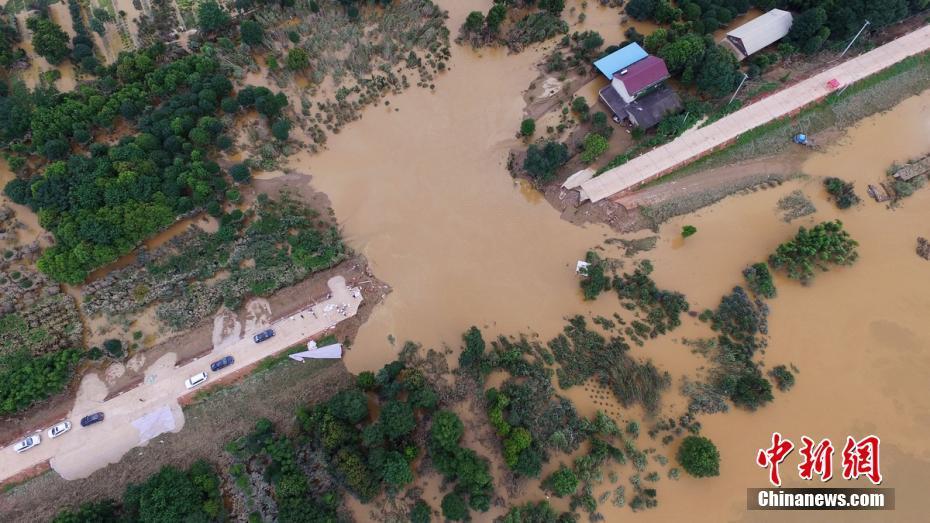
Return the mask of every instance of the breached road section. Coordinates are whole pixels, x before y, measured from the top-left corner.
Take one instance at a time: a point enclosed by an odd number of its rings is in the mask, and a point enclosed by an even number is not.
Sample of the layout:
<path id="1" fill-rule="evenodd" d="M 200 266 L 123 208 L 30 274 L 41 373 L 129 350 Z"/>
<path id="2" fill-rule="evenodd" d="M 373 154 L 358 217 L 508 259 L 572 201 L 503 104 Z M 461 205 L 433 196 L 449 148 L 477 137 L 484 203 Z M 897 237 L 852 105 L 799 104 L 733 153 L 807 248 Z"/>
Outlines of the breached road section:
<path id="1" fill-rule="evenodd" d="M 331 292 L 328 298 L 268 325 L 256 325 L 255 331 L 248 331 L 234 343 L 224 343 L 209 353 L 180 367 L 175 366 L 176 356 L 173 352 L 164 355 L 149 368 L 142 384 L 108 400 L 106 385 L 95 375 L 86 375 L 82 381 L 74 406 L 68 416 L 72 424 L 72 430 L 55 439 L 48 438 L 44 427 L 36 427 L 36 432 L 41 432 L 42 441 L 40 445 L 21 454 L 15 452 L 12 445 L 0 450 L 0 482 L 47 461 L 64 479 L 73 480 L 87 477 L 95 471 L 119 460 L 131 449 L 146 444 L 153 438 L 165 432 L 180 432 L 184 424 L 184 415 L 178 400 L 197 391 L 187 390 L 184 383 L 187 378 L 201 372 L 207 372 L 209 379 L 202 387 L 210 385 L 211 381 L 226 376 L 333 328 L 336 324 L 355 315 L 363 299 L 361 290 L 347 286 L 345 278 L 336 275 L 327 282 Z M 234 356 L 235 363 L 215 373 L 210 371 L 210 363 L 228 355 Z M 86 427 L 80 426 L 80 418 L 95 412 L 103 412 L 105 417 L 102 422 Z M 252 340 L 252 334 L 269 326 L 275 330 L 275 336 L 259 344 Z"/>
<path id="2" fill-rule="evenodd" d="M 581 199 L 596 202 L 666 174 L 734 141 L 742 134 L 772 121 L 792 114 L 807 106 L 824 98 L 835 90 L 827 83 L 835 79 L 842 88 L 879 72 L 907 58 L 930 50 L 930 25 L 919 29 L 778 92 L 729 115 L 705 127 L 686 133 L 674 141 L 656 148 L 581 184 L 579 188 Z"/>

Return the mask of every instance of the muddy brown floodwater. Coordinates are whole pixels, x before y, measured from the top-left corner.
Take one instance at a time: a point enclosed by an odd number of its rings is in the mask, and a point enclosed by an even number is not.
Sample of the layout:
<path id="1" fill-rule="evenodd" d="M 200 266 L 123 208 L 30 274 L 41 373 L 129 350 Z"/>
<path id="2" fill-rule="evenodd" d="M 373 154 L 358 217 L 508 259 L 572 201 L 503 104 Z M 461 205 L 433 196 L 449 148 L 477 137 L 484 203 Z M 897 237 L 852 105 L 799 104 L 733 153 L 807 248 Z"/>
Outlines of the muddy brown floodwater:
<path id="1" fill-rule="evenodd" d="M 704 432 L 722 451 L 720 478 L 668 480 L 662 470 L 658 508 L 636 515 L 642 521 L 811 520 L 811 513 L 746 513 L 746 488 L 766 486 L 766 472 L 754 465 L 754 456 L 776 430 L 797 442 L 802 435 L 830 438 L 841 448 L 847 434 L 860 437 L 873 432 L 882 438 L 884 486 L 897 488 L 897 511 L 876 514 L 844 512 L 816 516 L 823 521 L 921 520 L 927 507 L 922 487 L 930 478 L 930 397 L 926 383 L 930 367 L 930 277 L 930 264 L 914 255 L 916 236 L 930 236 L 930 190 L 919 191 L 893 211 L 868 199 L 854 210 L 841 212 L 826 200 L 820 176 L 837 175 L 853 181 L 865 201 L 865 185 L 883 179 L 886 166 L 930 151 L 930 94 L 926 93 L 857 125 L 837 144 L 808 158 L 802 169 L 813 177 L 725 201 L 662 226 L 659 247 L 645 256 L 654 261 L 658 286 L 684 292 L 695 309 L 713 308 L 733 286 L 741 283 L 741 270 L 748 263 L 762 260 L 801 226 L 839 217 L 860 245 L 861 258 L 854 266 L 820 274 L 809 288 L 778 277 L 779 296 L 771 302 L 770 344 L 764 355 L 765 365 L 794 364 L 800 368 L 797 386 L 757 413 L 738 411 L 703 417 Z M 505 161 L 523 110 L 522 92 L 536 75 L 537 50 L 512 56 L 497 50 L 474 52 L 454 45 L 451 71 L 437 78 L 435 93 L 417 89 L 390 99 L 390 104 L 366 112 L 364 119 L 328 141 L 329 152 L 295 158 L 292 168 L 313 174 L 312 185 L 329 195 L 350 244 L 368 258 L 375 273 L 395 289 L 361 329 L 345 361 L 351 371 L 374 370 L 393 359 L 401 343 L 408 338 L 435 347 L 445 343 L 457 349 L 462 331 L 472 324 L 485 328 L 486 335 L 538 332 L 545 340 L 562 328 L 566 315 L 589 312 L 608 316 L 621 308 L 612 295 L 591 304 L 582 301 L 573 272 L 574 261 L 613 233 L 603 226 L 577 227 L 561 220 L 557 212 L 508 176 Z M 671 372 L 676 382 L 665 403 L 667 414 L 680 414 L 686 403 L 676 394 L 679 379 L 708 364 L 679 343 L 682 337 L 707 337 L 709 329 L 688 317 L 680 330 L 633 350 Z M 816 203 L 817 214 L 790 224 L 778 220 L 776 200 L 799 187 Z M 457 28 L 468 11 L 487 8 L 487 1 L 444 2 L 450 13 L 449 27 Z M 583 413 L 591 415 L 598 406 L 578 388 L 569 392 Z M 796 453 L 782 467 L 788 486 L 798 486 Z M 630 516 L 628 508 L 616 509 L 608 502 L 599 507 L 609 522 Z M 684 223 L 695 225 L 699 232 L 684 243 L 677 234 Z M 662 453 L 673 457 L 674 451 L 655 442 Z M 543 495 L 534 489 L 526 499 L 539 499 Z"/>

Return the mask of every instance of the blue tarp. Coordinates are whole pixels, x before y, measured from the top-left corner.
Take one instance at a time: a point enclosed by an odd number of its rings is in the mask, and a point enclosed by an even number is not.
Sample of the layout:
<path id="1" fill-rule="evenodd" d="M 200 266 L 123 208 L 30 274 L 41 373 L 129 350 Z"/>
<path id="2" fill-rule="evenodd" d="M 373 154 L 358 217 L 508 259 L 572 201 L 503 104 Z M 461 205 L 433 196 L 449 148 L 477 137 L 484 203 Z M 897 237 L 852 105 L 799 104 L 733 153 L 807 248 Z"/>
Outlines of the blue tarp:
<path id="1" fill-rule="evenodd" d="M 648 56 L 645 50 L 637 43 L 632 43 L 594 62 L 594 66 L 609 79 L 617 72 Z"/>

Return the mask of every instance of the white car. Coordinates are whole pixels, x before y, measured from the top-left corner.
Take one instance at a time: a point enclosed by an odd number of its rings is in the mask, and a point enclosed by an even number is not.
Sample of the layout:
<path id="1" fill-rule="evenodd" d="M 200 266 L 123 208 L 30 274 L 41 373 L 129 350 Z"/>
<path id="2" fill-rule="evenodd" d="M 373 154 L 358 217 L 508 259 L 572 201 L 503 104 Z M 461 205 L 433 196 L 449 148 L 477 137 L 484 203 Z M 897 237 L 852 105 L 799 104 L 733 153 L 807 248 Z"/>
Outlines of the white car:
<path id="1" fill-rule="evenodd" d="M 24 452 L 40 444 L 41 440 L 40 436 L 38 434 L 27 437 L 23 440 L 19 442 L 14 446 L 14 450 L 18 453 Z"/>
<path id="2" fill-rule="evenodd" d="M 72 425 L 70 421 L 63 421 L 48 429 L 47 433 L 50 438 L 55 438 L 70 430 Z"/>
<path id="3" fill-rule="evenodd" d="M 189 378 L 185 381 L 185 385 L 187 389 L 191 389 L 203 383 L 207 380 L 207 372 L 201 372 Z"/>

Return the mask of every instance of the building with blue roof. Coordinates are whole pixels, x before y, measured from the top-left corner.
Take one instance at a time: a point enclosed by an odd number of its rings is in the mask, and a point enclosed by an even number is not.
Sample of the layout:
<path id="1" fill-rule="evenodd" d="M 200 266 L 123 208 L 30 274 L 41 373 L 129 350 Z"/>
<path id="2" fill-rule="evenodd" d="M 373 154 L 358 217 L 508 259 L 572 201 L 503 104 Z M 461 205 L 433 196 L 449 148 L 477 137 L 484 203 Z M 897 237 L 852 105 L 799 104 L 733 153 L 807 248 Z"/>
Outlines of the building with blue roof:
<path id="1" fill-rule="evenodd" d="M 647 57 L 646 51 L 637 43 L 632 43 L 594 62 L 594 66 L 608 79 L 612 79 L 614 74 Z"/>

